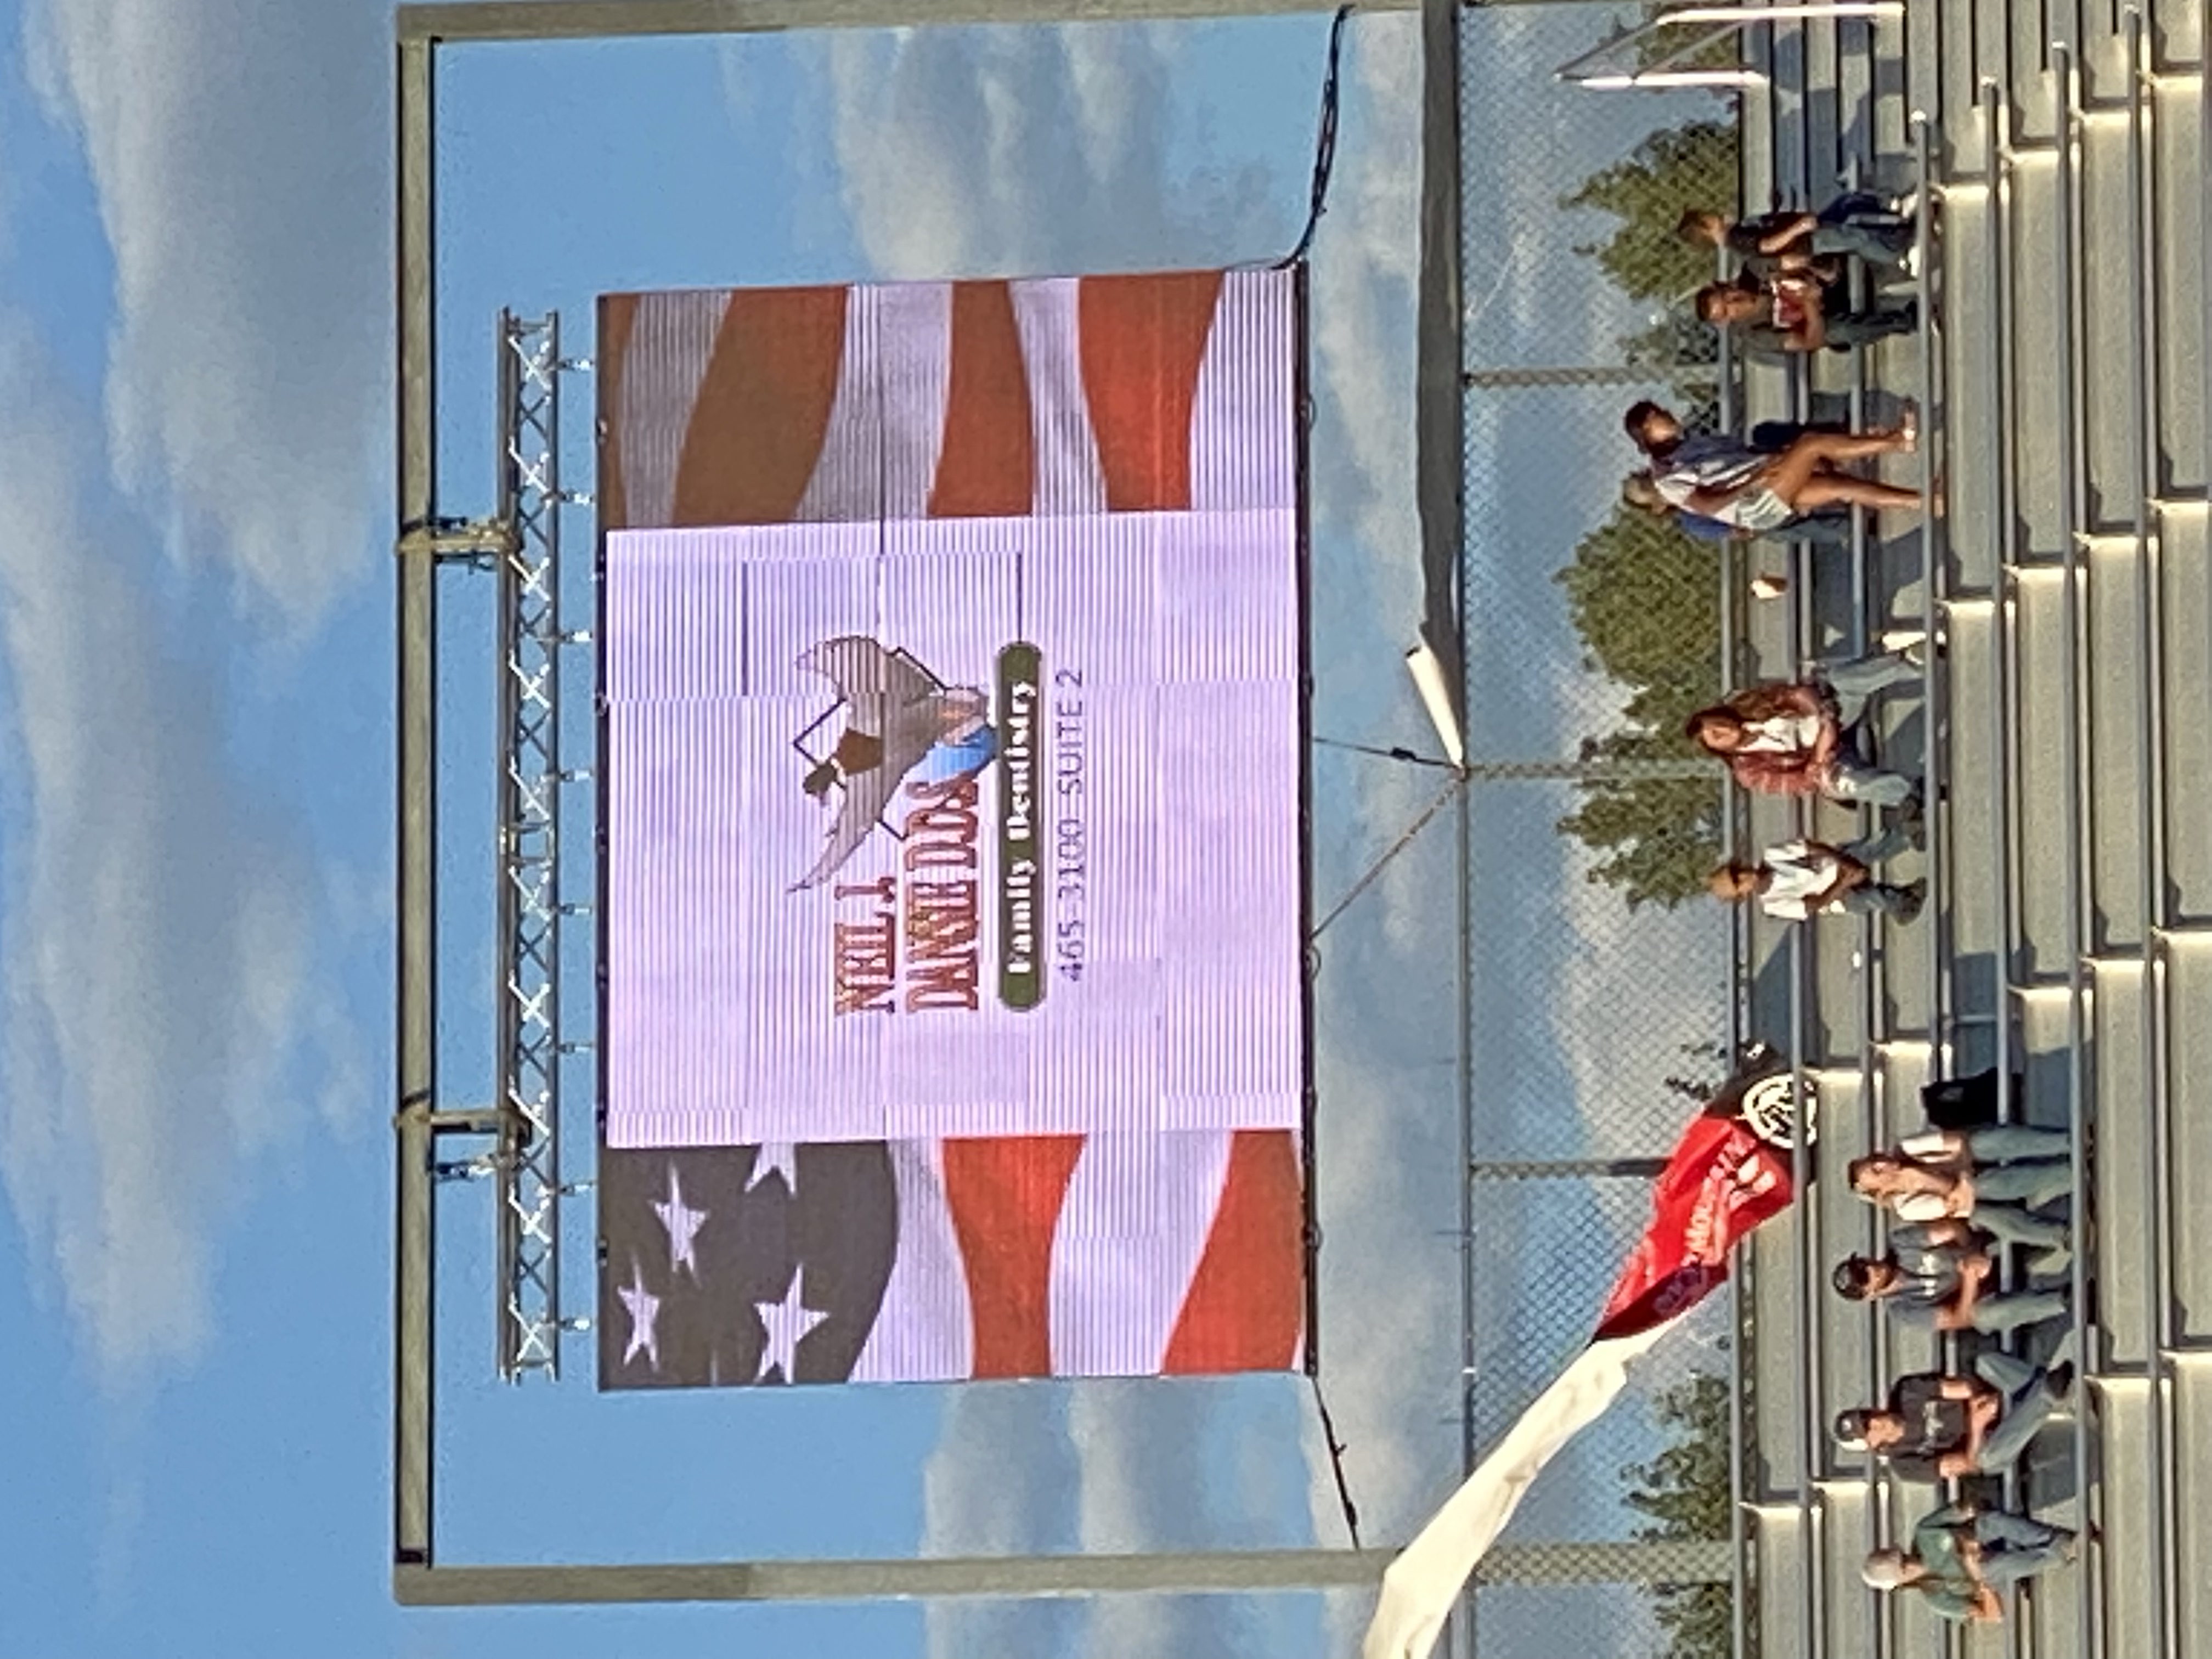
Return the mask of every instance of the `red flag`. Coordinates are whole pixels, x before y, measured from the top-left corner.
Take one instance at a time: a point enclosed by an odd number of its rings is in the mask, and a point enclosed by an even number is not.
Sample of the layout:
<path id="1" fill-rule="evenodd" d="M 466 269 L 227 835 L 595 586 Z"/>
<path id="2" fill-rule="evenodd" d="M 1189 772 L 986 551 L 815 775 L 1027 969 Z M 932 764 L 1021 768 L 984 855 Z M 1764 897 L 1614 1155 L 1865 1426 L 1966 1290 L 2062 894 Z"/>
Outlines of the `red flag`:
<path id="1" fill-rule="evenodd" d="M 1593 1339 L 1535 1400 L 1391 1565 L 1362 1648 L 1363 1659 L 1428 1659 L 1455 1601 L 1539 1474 L 1567 1441 L 1601 1414 L 1626 1384 L 1628 1364 L 1660 1341 L 1674 1322 L 1724 1280 L 1730 1247 L 1791 1201 L 1789 1145 L 1796 1134 L 1812 1131 L 1817 1103 L 1808 1081 L 1800 1100 L 1791 1072 L 1753 1056 L 1685 1133 L 1654 1187 L 1654 1218 L 1612 1291 Z"/>
<path id="2" fill-rule="evenodd" d="M 1761 1138 L 1740 1114 L 1713 1110 L 1692 1121 L 1654 1187 L 1652 1220 L 1606 1303 L 1594 1341 L 1632 1335 L 1668 1322 L 1701 1300 L 1725 1279 L 1729 1253 L 1735 1242 L 1788 1206 L 1793 1195 L 1789 1154 Z"/>

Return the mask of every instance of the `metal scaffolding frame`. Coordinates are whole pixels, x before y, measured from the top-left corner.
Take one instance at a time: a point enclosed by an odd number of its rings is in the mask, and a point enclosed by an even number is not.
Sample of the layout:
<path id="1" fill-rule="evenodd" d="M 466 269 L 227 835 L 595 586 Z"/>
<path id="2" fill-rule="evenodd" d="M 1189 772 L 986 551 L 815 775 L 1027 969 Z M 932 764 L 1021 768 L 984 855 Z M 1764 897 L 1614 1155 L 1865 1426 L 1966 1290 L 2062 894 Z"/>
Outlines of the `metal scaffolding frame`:
<path id="1" fill-rule="evenodd" d="M 526 320 L 504 311 L 498 320 L 498 380 L 501 422 L 497 521 L 512 528 L 511 547 L 497 562 L 500 765 L 497 816 L 497 1016 L 502 1132 L 495 1163 L 498 1310 L 495 1368 L 510 1382 L 534 1371 L 557 1378 L 563 1320 L 560 1285 L 560 1097 L 563 1055 L 592 1046 L 563 1041 L 560 1014 L 562 917 L 590 908 L 562 896 L 560 865 L 564 785 L 590 775 L 562 770 L 560 733 L 563 645 L 588 641 L 588 633 L 565 633 L 560 622 L 560 515 L 564 504 L 587 501 L 562 489 L 559 457 L 561 380 L 575 365 L 562 358 L 558 315 Z"/>
<path id="2" fill-rule="evenodd" d="M 562 1055 L 558 989 L 562 898 L 559 874 L 562 787 L 582 775 L 562 769 L 556 685 L 565 634 L 559 625 L 559 508 L 558 394 L 564 372 L 556 318 L 500 319 L 501 481 L 495 512 L 483 520 L 442 515 L 436 473 L 435 66 L 441 45 L 914 25 L 911 0 L 481 0 L 399 7 L 395 27 L 398 144 L 397 951 L 393 1596 L 406 1606 L 751 1601 L 972 1595 L 1060 1597 L 1117 1592 L 1248 1593 L 1372 1585 L 1395 1553 L 1384 1547 L 1111 1555 L 665 1563 L 459 1563 L 439 1559 L 435 1537 L 435 1190 L 442 1178 L 486 1174 L 496 1178 L 500 1268 L 497 1367 L 501 1376 L 556 1376 L 562 1330 L 558 1247 L 562 1179 L 557 1146 Z M 437 1066 L 438 570 L 456 562 L 498 574 L 500 623 L 499 1103 L 441 1104 Z M 1416 487 L 1424 539 L 1425 633 L 1453 617 L 1461 536 L 1456 0 L 1371 0 L 1362 9 L 1421 11 L 1425 66 Z M 1626 1581 L 1744 1583 L 1741 1536 L 1732 1542 L 1610 1541 L 1505 1545 L 1490 1552 L 1476 1582 L 1534 1585 Z M 1336 0 L 940 0 L 928 23 L 1054 23 L 1328 12 Z"/>
<path id="3" fill-rule="evenodd" d="M 558 1301 L 557 1006 L 559 744 L 550 678 L 562 640 L 557 620 L 557 331 L 552 322 L 502 322 L 501 374 L 507 398 L 500 511 L 484 520 L 441 513 L 436 466 L 435 64 L 444 44 L 913 25 L 905 0 L 487 0 L 477 4 L 402 5 L 396 14 L 398 396 L 396 597 L 397 799 L 394 1423 L 392 1556 L 394 1599 L 409 1605 L 939 1595 L 1076 1595 L 1112 1591 L 1255 1591 L 1373 1583 L 1393 1553 L 1377 1548 L 963 1559 L 495 1565 L 444 1563 L 435 1553 L 435 1191 L 442 1178 L 490 1171 L 499 1181 L 502 1304 L 497 1347 L 501 1375 L 555 1371 L 563 1319 Z M 502 596 L 501 725 L 507 744 L 499 871 L 504 951 L 500 1053 L 507 1097 L 496 1105 L 442 1103 L 437 1073 L 438 571 L 454 562 L 499 571 Z M 944 0 L 929 23 L 1061 23 L 1330 11 L 1335 0 Z M 1537 1546 L 1497 1553 L 1492 1571 L 1524 1582 L 1568 1583 L 1605 1569 L 1605 1552 Z M 1425 328 L 1455 327 L 1457 250 L 1451 240 L 1429 247 Z M 1420 444 L 1434 466 L 1458 460 L 1455 397 L 1426 403 Z M 1723 1564 L 1624 1544 L 1620 1565 L 1686 1580 L 1720 1571 Z M 1432 159 L 1431 216 L 1442 225 L 1456 204 L 1455 147 Z M 1452 40 L 1451 0 L 1376 0 L 1369 10 L 1424 9 L 1431 40 Z M 1444 495 L 1445 512 L 1425 512 L 1425 534 L 1442 550 L 1457 549 L 1456 501 Z M 457 1139 L 469 1157 L 444 1156 Z"/>

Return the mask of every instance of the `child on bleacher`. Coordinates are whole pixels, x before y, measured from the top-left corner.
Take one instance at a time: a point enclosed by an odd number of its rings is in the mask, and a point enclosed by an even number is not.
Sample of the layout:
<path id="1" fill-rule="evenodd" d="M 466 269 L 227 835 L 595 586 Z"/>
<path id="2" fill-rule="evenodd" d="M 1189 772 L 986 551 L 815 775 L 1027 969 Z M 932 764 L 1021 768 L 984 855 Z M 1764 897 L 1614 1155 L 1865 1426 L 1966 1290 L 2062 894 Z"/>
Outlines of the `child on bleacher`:
<path id="1" fill-rule="evenodd" d="M 1728 248 L 1739 255 L 1740 269 L 1760 279 L 1786 271 L 1818 269 L 1816 261 L 1854 256 L 1871 266 L 1913 269 L 1916 237 L 1914 220 L 1872 191 L 1851 191 L 1838 197 L 1817 213 L 1778 210 L 1732 222 L 1717 213 L 1694 209 L 1683 214 L 1676 234 L 1692 245 Z"/>

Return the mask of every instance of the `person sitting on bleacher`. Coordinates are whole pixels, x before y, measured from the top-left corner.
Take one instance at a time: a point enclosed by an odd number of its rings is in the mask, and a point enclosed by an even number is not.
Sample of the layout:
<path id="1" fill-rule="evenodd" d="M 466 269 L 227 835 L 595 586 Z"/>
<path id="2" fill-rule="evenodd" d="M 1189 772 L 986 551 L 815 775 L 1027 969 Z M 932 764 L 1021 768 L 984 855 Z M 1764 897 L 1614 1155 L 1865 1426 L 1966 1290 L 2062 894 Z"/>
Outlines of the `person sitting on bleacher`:
<path id="1" fill-rule="evenodd" d="M 1887 337 L 1911 333 L 1919 322 L 1917 301 L 1909 297 L 1874 301 L 1863 309 L 1853 310 L 1843 284 L 1824 284 L 1809 272 L 1778 275 L 1763 282 L 1751 277 L 1710 283 L 1698 290 L 1693 301 L 1698 317 L 1711 325 L 1729 331 L 1745 350 L 1759 356 L 1783 356 L 1827 349 L 1845 352 Z"/>
<path id="2" fill-rule="evenodd" d="M 1858 757 L 1853 730 L 1875 694 L 1917 679 L 1920 665 L 1902 650 L 1818 668 L 1809 680 L 1748 687 L 1690 716 L 1684 730 L 1692 741 L 1725 763 L 1739 786 L 1756 793 L 1820 795 L 1849 804 L 1905 807 L 1917 799 L 1917 784 L 1907 775 L 1882 769 Z"/>
<path id="3" fill-rule="evenodd" d="M 1816 214 L 1785 210 L 1771 212 L 1733 222 L 1717 212 L 1692 210 L 1682 215 L 1676 234 L 1689 244 L 1730 249 L 1738 256 L 1741 271 L 1759 278 L 1803 269 L 1816 259 L 1856 257 L 1871 266 L 1911 268 L 1916 237 L 1914 221 L 1881 197 L 1863 191 L 1840 195 Z"/>
<path id="4" fill-rule="evenodd" d="M 1646 399 L 1632 406 L 1624 416 L 1624 428 L 1649 460 L 1651 482 L 1659 497 L 1678 509 L 1756 533 L 1775 532 L 1802 514 L 1832 506 L 1920 507 L 1920 493 L 1838 471 L 1840 464 L 1893 453 L 1911 453 L 1917 446 L 1917 428 L 1910 405 L 1898 428 L 1862 434 L 1807 429 L 1776 453 L 1766 453 L 1740 440 L 1720 434 L 1686 435 L 1674 413 Z"/>
<path id="5" fill-rule="evenodd" d="M 1893 1205 L 1905 1219 L 1928 1219 L 1937 1214 L 1970 1213 L 1978 1199 L 2020 1203 L 2039 1210 L 2068 1194 L 2071 1188 L 2070 1136 L 2063 1130 L 2009 1123 L 1966 1129 L 1933 1129 L 1903 1139 L 1889 1155 L 1934 1176 L 1925 1189 L 1951 1194 L 1963 1182 L 1966 1210 L 1936 1209 L 1926 1205 L 1917 1206 L 1929 1213 L 1912 1215 Z"/>
<path id="6" fill-rule="evenodd" d="M 1851 515 L 1848 505 L 1835 503 L 1796 514 L 1772 529 L 1756 532 L 1678 508 L 1662 495 L 1648 471 L 1629 474 L 1621 486 L 1621 499 L 1626 505 L 1659 518 L 1670 519 L 1676 527 L 1696 540 L 1716 542 L 1745 542 L 1762 538 L 1782 544 L 1802 542 L 1825 548 L 1847 550 L 1851 542 Z"/>
<path id="7" fill-rule="evenodd" d="M 1900 884 L 1875 881 L 1871 867 L 1904 850 L 1913 838 L 1909 826 L 1899 823 L 1879 834 L 1838 847 L 1815 840 L 1793 840 L 1769 848 L 1756 865 L 1733 861 L 1717 867 L 1708 878 L 1709 891 L 1725 902 L 1743 902 L 1756 898 L 1763 913 L 1781 921 L 1804 921 L 1816 915 L 1887 915 L 1902 925 L 1916 920 L 1926 898 L 1924 879 Z"/>
<path id="8" fill-rule="evenodd" d="M 1908 1223 L 1971 1218 L 1976 1227 L 1999 1243 L 2043 1252 L 2033 1265 L 2039 1271 L 2057 1273 L 2066 1264 L 2069 1235 L 2065 1223 L 2037 1214 L 2028 1202 L 2001 1194 L 2024 1191 L 2041 1205 L 2066 1192 L 2070 1183 L 2059 1176 L 2068 1167 L 2063 1160 L 2043 1159 L 2003 1170 L 1969 1172 L 1896 1154 L 1876 1154 L 1854 1160 L 1846 1168 L 1851 1191 Z"/>
<path id="9" fill-rule="evenodd" d="M 1885 1457 L 1899 1478 L 1928 1483 L 2002 1471 L 2016 1461 L 2070 1391 L 2074 1371 L 2070 1363 L 2041 1369 L 2001 1352 L 1977 1355 L 1971 1378 L 1928 1371 L 1898 1378 L 1884 1407 L 1846 1410 L 1837 1416 L 1832 1431 L 1839 1448 Z"/>
<path id="10" fill-rule="evenodd" d="M 1937 1616 L 1959 1621 L 1996 1622 L 2003 1616 L 1997 1589 L 2074 1559 L 2076 1534 L 2027 1516 L 1962 1501 L 1932 1511 L 1915 1524 L 1909 1550 L 1878 1549 L 1868 1554 L 1862 1576 L 1867 1586 L 1884 1592 L 1909 1588 L 1923 1596 Z"/>
<path id="11" fill-rule="evenodd" d="M 1896 1321 L 1942 1332 L 1971 1329 L 1995 1335 L 2065 1316 L 2068 1300 L 2060 1291 L 2030 1289 L 2006 1292 L 1986 1289 L 1998 1269 L 1987 1239 L 1966 1222 L 1948 1218 L 1930 1222 L 1902 1224 L 1889 1230 L 1887 1254 L 1875 1258 L 1854 1254 L 1838 1264 L 1831 1279 L 1836 1291 L 1848 1300 L 1881 1302 Z"/>

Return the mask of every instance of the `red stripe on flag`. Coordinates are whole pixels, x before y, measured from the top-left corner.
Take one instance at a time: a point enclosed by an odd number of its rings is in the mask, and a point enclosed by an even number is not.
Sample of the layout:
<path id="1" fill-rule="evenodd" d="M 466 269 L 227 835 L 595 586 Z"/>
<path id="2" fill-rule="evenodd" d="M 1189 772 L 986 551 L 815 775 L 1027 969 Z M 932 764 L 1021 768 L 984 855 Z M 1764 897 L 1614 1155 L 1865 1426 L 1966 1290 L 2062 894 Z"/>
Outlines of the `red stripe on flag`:
<path id="1" fill-rule="evenodd" d="M 1200 366 L 1219 295 L 1223 274 L 1216 271 L 1083 278 L 1079 289 L 1079 319 L 1083 380 L 1103 476 L 1109 511 L 1180 511 L 1190 507 L 1190 425 Z"/>
<path id="2" fill-rule="evenodd" d="M 595 470 L 595 489 L 601 523 L 610 530 L 627 527 L 627 505 L 620 439 L 623 422 L 616 416 L 612 394 L 621 385 L 639 298 L 636 295 L 603 295 L 598 307 L 598 336 L 594 387 L 599 400 L 598 418 L 599 449 Z"/>
<path id="3" fill-rule="evenodd" d="M 1067 1186 L 1084 1145 L 1083 1136 L 1036 1136 L 947 1140 L 942 1148 L 945 1189 L 968 1281 L 973 1334 L 973 1376 L 979 1379 L 1048 1376 L 1051 1373 L 1048 1279 L 1053 1238 Z"/>
<path id="4" fill-rule="evenodd" d="M 1305 1318 L 1303 1180 L 1293 1137 L 1285 1131 L 1239 1131 L 1234 1138 L 1219 1206 L 1165 1353 L 1162 1370 L 1170 1375 L 1286 1369 L 1295 1361 Z"/>
<path id="5" fill-rule="evenodd" d="M 1029 389 L 1010 285 L 1003 281 L 954 283 L 951 300 L 951 375 L 943 443 L 927 508 L 931 517 L 1024 517 L 1031 512 L 1035 460 Z"/>
<path id="6" fill-rule="evenodd" d="M 832 287 L 732 291 L 690 415 L 677 475 L 671 524 L 675 526 L 790 523 L 821 457 L 843 352 L 848 289 Z"/>

